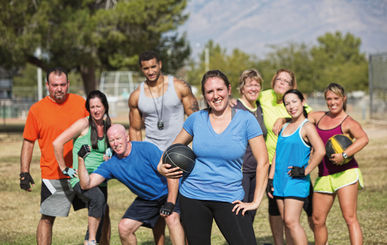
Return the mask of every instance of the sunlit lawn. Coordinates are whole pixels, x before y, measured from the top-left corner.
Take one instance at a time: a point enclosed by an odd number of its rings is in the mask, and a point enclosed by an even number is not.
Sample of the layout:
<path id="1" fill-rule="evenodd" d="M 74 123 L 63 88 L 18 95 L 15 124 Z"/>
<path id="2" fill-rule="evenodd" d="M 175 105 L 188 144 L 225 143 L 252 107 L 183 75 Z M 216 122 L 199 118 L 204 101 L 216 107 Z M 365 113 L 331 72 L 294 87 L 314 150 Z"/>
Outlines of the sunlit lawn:
<path id="1" fill-rule="evenodd" d="M 27 193 L 19 189 L 19 160 L 22 138 L 21 134 L 1 134 L 0 139 L 0 189 L 1 193 L 0 210 L 0 244 L 35 244 L 35 237 L 36 227 L 40 216 L 39 212 L 40 190 L 39 150 L 36 143 L 31 171 L 33 177 L 37 183 L 32 192 Z M 387 214 L 386 210 L 387 198 L 387 127 L 367 125 L 365 127 L 370 136 L 370 144 L 356 156 L 360 164 L 364 177 L 366 188 L 359 193 L 358 216 L 362 227 L 364 238 L 364 244 L 387 244 Z M 53 244 L 82 244 L 87 224 L 87 213 L 85 209 L 77 212 L 71 211 L 68 218 L 58 218 L 54 226 Z M 134 198 L 133 194 L 119 182 L 112 180 L 109 184 L 109 202 L 111 213 L 112 235 L 110 244 L 119 244 L 117 225 L 124 212 Z M 336 201 L 328 217 L 329 244 L 349 244 L 347 228 Z M 255 219 L 254 228 L 258 244 L 272 243 L 271 235 L 267 218 L 267 201 L 265 197 Z M 151 229 L 141 228 L 136 233 L 139 244 L 153 244 Z M 215 225 L 212 234 L 212 244 L 227 244 Z M 314 241 L 313 234 L 307 225 L 305 214 L 303 213 L 302 221 L 307 233 L 310 244 Z M 317 174 L 313 171 L 313 177 Z M 168 239 L 167 244 L 171 244 Z"/>

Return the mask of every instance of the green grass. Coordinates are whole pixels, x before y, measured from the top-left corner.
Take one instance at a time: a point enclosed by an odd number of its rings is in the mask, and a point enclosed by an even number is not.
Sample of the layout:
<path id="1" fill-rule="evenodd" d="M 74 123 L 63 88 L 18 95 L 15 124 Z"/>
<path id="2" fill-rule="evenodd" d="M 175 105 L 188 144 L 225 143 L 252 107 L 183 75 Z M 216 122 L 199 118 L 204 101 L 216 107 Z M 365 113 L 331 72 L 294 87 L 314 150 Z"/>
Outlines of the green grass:
<path id="1" fill-rule="evenodd" d="M 40 194 L 40 178 L 39 159 L 40 153 L 36 142 L 31 168 L 31 173 L 37 183 L 30 194 L 19 189 L 19 160 L 22 138 L 21 133 L 2 133 L 0 137 L 0 190 L 1 194 L 0 209 L 0 244 L 35 244 L 35 232 L 40 216 L 39 212 Z M 364 190 L 360 191 L 358 201 L 358 216 L 363 232 L 364 244 L 387 244 L 387 145 L 387 126 L 379 127 L 371 125 L 365 126 L 370 137 L 370 144 L 356 156 L 360 164 L 366 186 Z M 87 211 L 85 209 L 75 212 L 71 211 L 68 218 L 56 218 L 53 234 L 53 244 L 70 244 L 81 245 L 87 224 Z M 120 244 L 117 226 L 123 214 L 134 198 L 134 196 L 127 188 L 117 181 L 113 180 L 109 182 L 109 201 L 112 230 L 111 244 Z M 329 244 L 349 244 L 347 228 L 336 199 L 327 221 L 329 237 Z M 267 201 L 265 197 L 257 213 L 254 224 L 254 228 L 258 244 L 272 243 L 272 239 L 267 216 Z M 136 233 L 139 244 L 154 244 L 151 229 L 141 228 Z M 227 244 L 215 224 L 212 233 L 212 245 Z M 314 240 L 312 231 L 308 228 L 305 213 L 303 213 L 301 219 L 303 226 L 307 233 L 309 244 L 313 244 Z M 316 172 L 314 171 L 311 178 L 314 179 Z M 168 237 L 167 244 L 171 244 Z"/>

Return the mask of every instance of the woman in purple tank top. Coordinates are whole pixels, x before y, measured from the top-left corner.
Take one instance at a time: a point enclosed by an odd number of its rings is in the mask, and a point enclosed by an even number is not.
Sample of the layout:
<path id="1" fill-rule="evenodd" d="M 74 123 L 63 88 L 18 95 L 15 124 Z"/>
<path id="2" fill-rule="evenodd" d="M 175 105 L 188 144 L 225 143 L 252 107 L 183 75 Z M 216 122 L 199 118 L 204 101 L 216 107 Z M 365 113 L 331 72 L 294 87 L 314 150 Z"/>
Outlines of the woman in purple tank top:
<path id="1" fill-rule="evenodd" d="M 313 215 L 315 244 L 326 244 L 328 240 L 328 233 L 326 225 L 326 219 L 337 194 L 340 206 L 349 230 L 349 235 L 351 244 L 362 244 L 362 234 L 360 225 L 357 219 L 356 210 L 357 204 L 358 188 L 363 186 L 362 176 L 354 157 L 350 162 L 343 164 L 344 160 L 354 155 L 366 146 L 368 142 L 368 136 L 362 128 L 360 124 L 352 118 L 345 112 L 346 106 L 346 97 L 344 93 L 344 89 L 341 85 L 334 83 L 330 83 L 324 92 L 325 98 L 329 112 L 320 111 L 309 113 L 308 119 L 316 125 L 319 134 L 325 144 L 330 137 L 337 134 L 344 134 L 354 139 L 353 144 L 348 147 L 343 153 L 333 154 L 330 156 L 325 156 L 323 160 L 319 165 L 319 175 L 315 182 L 313 200 Z"/>

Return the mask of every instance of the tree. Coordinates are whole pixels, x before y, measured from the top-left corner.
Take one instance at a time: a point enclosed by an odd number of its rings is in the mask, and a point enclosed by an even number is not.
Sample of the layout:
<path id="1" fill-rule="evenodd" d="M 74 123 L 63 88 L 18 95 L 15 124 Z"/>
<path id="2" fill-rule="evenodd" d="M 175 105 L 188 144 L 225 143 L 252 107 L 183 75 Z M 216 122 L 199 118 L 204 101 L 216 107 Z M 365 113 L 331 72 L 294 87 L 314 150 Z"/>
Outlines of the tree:
<path id="1" fill-rule="evenodd" d="M 270 46 L 274 50 L 268 54 L 264 61 L 260 61 L 258 66 L 262 69 L 264 77 L 266 78 L 265 87 L 270 86 L 271 79 L 277 70 L 283 68 L 291 70 L 295 73 L 298 87 L 298 89 L 304 93 L 311 93 L 316 86 L 314 82 L 313 75 L 313 67 L 311 66 L 312 58 L 310 54 L 310 48 L 304 44 L 290 43 L 286 46 Z"/>
<path id="2" fill-rule="evenodd" d="M 253 57 L 249 55 L 238 49 L 234 49 L 230 55 L 227 54 L 227 50 L 222 48 L 219 44 L 215 44 L 211 39 L 205 46 L 205 49 L 208 49 L 209 53 L 209 70 L 213 70 L 216 69 L 220 70 L 226 74 L 230 82 L 232 87 L 233 95 L 238 97 L 239 94 L 236 88 L 238 87 L 240 74 L 246 69 L 253 68 L 255 63 Z M 203 75 L 206 71 L 205 56 L 205 51 L 203 50 L 200 55 L 198 63 L 191 61 L 190 66 L 190 70 L 188 73 L 188 78 L 191 83 L 200 87 L 200 83 Z"/>
<path id="3" fill-rule="evenodd" d="M 317 38 L 318 44 L 314 46 L 310 47 L 304 44 L 290 43 L 285 46 L 271 46 L 272 50 L 265 59 L 259 61 L 257 66 L 263 74 L 265 81 L 264 87 L 269 86 L 271 77 L 279 68 L 286 68 L 291 70 L 295 73 L 298 86 L 298 89 L 304 93 L 309 94 L 318 91 L 323 91 L 330 82 L 336 82 L 341 84 L 345 87 L 347 91 L 362 90 L 366 90 L 368 83 L 368 64 L 364 54 L 360 53 L 361 40 L 348 33 L 344 35 L 339 31 L 334 33 L 327 33 Z"/>
<path id="4" fill-rule="evenodd" d="M 347 91 L 362 90 L 366 90 L 368 87 L 368 63 L 364 54 L 360 52 L 361 39 L 356 37 L 349 33 L 344 35 L 340 32 L 336 32 L 334 33 L 326 33 L 325 35 L 318 37 L 318 45 L 311 49 L 311 53 L 313 61 L 314 78 L 317 85 L 316 89 L 322 90 L 331 82 L 336 82 L 344 86 Z"/>
<path id="5" fill-rule="evenodd" d="M 103 69 L 114 70 L 125 68 L 138 69 L 138 54 L 146 50 L 151 49 L 162 51 L 162 58 L 173 61 L 166 67 L 172 70 L 188 56 L 190 51 L 184 37 L 180 38 L 176 35 L 163 36 L 163 34 L 173 31 L 186 20 L 187 16 L 182 13 L 186 5 L 186 0 L 160 0 L 156 1 L 126 0 L 119 1 L 115 0 L 52 0 L 12 1 L 0 0 L 0 34 L 2 38 L 0 42 L 0 64 L 6 68 L 19 67 L 29 63 L 46 70 L 52 66 L 61 66 L 69 70 L 74 70 L 80 73 L 86 93 L 96 88 L 97 80 L 95 73 Z M 35 53 L 36 48 L 41 48 L 43 54 L 40 58 Z M 176 45 L 178 52 L 167 52 L 164 50 L 173 50 Z"/>

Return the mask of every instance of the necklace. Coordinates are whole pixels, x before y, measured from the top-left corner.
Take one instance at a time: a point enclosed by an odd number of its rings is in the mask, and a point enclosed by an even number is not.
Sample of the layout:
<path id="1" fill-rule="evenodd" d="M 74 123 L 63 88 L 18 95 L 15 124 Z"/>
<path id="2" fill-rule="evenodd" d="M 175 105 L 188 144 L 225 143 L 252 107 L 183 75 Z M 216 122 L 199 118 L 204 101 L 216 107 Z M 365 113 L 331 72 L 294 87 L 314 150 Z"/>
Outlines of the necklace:
<path id="1" fill-rule="evenodd" d="M 159 113 L 155 99 L 152 94 L 151 89 L 148 83 L 148 86 L 152 99 L 153 102 L 155 107 L 158 120 L 157 123 L 157 127 L 160 131 L 161 130 L 164 128 L 164 123 L 162 119 L 163 110 L 163 106 L 164 90 L 164 80 L 163 78 L 163 83 L 162 90 L 163 94 L 162 94 L 161 111 L 159 116 Z"/>

